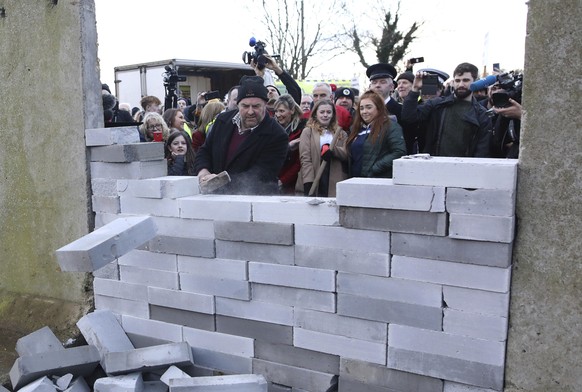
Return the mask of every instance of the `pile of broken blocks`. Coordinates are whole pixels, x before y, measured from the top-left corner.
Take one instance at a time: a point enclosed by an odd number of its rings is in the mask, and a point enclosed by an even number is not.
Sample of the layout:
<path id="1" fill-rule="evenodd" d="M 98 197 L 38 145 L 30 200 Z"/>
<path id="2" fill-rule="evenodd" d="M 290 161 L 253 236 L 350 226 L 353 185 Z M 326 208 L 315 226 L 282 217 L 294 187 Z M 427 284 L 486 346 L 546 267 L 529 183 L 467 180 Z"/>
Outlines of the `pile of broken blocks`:
<path id="1" fill-rule="evenodd" d="M 16 350 L 19 356 L 9 374 L 13 390 L 20 392 L 92 392 L 153 392 L 176 391 L 267 392 L 267 382 L 263 376 L 255 374 L 193 377 L 187 371 L 194 366 L 192 350 L 187 342 L 170 343 L 136 349 L 114 314 L 108 310 L 98 310 L 83 317 L 76 323 L 88 345 L 65 348 L 49 328 L 45 327 L 19 339 L 16 345 Z M 0 392 L 9 391 L 0 385 Z"/>

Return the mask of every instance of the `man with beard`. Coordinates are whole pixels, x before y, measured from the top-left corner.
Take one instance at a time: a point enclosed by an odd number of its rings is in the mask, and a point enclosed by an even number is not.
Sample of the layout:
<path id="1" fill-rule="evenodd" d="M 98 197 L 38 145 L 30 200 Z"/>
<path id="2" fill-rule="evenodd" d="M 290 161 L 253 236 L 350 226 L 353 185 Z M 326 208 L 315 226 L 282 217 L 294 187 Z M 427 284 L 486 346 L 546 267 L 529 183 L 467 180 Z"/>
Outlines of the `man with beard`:
<path id="1" fill-rule="evenodd" d="M 232 181 L 219 189 L 219 193 L 234 194 L 274 194 L 278 193 L 277 176 L 287 156 L 288 144 L 288 137 L 285 131 L 274 119 L 267 115 L 267 89 L 262 78 L 257 76 L 243 76 L 238 91 L 237 102 L 238 110 L 231 110 L 219 114 L 214 123 L 213 128 L 196 155 L 195 162 L 195 171 L 198 176 L 200 184 L 204 185 L 223 171 L 227 171 Z"/>
<path id="2" fill-rule="evenodd" d="M 477 79 L 478 69 L 475 65 L 468 63 L 460 63 L 453 72 L 453 94 L 446 96 L 434 98 L 419 104 L 418 99 L 422 85 L 422 80 L 426 73 L 418 71 L 415 76 L 412 88 L 403 103 L 402 114 L 402 121 L 409 124 L 426 122 L 426 139 L 424 151 L 436 156 L 473 157 L 490 157 L 489 149 L 492 125 L 484 107 L 477 102 L 470 89 L 470 85 Z"/>

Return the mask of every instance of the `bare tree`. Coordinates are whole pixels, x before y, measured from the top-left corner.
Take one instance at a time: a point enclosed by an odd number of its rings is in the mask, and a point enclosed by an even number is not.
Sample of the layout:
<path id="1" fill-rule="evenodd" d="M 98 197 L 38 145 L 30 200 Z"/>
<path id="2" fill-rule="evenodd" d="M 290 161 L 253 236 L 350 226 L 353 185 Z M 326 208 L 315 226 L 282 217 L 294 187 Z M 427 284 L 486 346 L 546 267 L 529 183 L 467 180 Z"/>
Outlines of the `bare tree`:
<path id="1" fill-rule="evenodd" d="M 394 16 L 391 11 L 383 11 L 384 17 L 382 25 L 382 32 L 380 38 L 374 37 L 370 32 L 360 33 L 355 26 L 355 21 L 349 34 L 351 43 L 351 49 L 358 57 L 362 65 L 366 68 L 370 65 L 365 58 L 364 49 L 370 46 L 374 48 L 376 56 L 376 62 L 396 64 L 404 58 L 409 46 L 416 37 L 415 34 L 422 24 L 414 22 L 410 27 L 406 33 L 399 31 L 398 27 L 400 7 L 399 1 Z"/>
<path id="2" fill-rule="evenodd" d="M 272 49 L 267 48 L 268 53 L 280 55 L 282 67 L 286 69 L 294 79 L 305 79 L 313 69 L 322 64 L 313 64 L 318 57 L 322 63 L 346 51 L 341 45 L 333 25 L 330 21 L 330 9 L 340 11 L 344 10 L 342 0 L 335 0 L 330 3 L 308 2 L 307 7 L 304 0 L 262 0 L 262 6 L 264 14 L 260 20 L 267 30 L 268 40 Z M 326 10 L 322 9 L 325 4 Z"/>

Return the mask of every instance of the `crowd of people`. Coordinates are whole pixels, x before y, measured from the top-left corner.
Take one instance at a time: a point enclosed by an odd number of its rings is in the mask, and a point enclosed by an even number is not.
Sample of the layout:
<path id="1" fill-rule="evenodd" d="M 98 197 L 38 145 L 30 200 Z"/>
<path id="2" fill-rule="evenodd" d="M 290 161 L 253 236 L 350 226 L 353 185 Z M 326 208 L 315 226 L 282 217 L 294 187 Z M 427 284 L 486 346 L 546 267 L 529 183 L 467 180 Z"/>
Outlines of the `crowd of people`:
<path id="1" fill-rule="evenodd" d="M 337 87 L 323 82 L 315 84 L 310 94 L 304 93 L 295 80 L 268 55 L 266 65 L 262 70 L 252 63 L 256 76 L 245 76 L 220 99 L 206 100 L 204 91 L 199 93 L 194 102 L 180 97 L 177 107 L 163 110 L 160 99 L 152 96 L 143 97 L 138 108 L 129 109 L 129 105 L 115 105 L 108 87 L 103 85 L 105 122 L 137 122 L 141 142 L 164 142 L 169 175 L 196 175 L 202 185 L 226 170 L 232 181 L 215 192 L 239 194 L 277 194 L 334 197 L 337 183 L 351 177 L 391 178 L 393 161 L 405 155 L 427 153 L 433 156 L 517 158 L 521 112 L 519 100 L 510 98 L 503 107 L 496 106 L 494 95 L 504 89 L 497 83 L 479 90 L 473 88 L 478 78 L 478 67 L 469 63 L 461 63 L 453 70 L 452 77 L 442 71 L 428 68 L 412 72 L 411 64 L 399 76 L 394 66 L 380 62 L 368 67 L 366 74 L 370 82 L 365 91 L 349 87 Z M 287 89 L 284 95 L 273 81 L 273 73 Z"/>

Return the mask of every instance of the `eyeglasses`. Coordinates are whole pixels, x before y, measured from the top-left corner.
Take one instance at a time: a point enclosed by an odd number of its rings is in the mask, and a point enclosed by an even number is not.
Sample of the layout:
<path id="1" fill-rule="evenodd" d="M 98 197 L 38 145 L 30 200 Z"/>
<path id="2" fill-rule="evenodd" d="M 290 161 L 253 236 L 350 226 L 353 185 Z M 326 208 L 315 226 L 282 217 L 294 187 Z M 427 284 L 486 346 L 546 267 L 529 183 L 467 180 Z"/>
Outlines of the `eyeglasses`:
<path id="1" fill-rule="evenodd" d="M 162 129 L 162 124 L 151 124 L 147 126 L 147 130 Z"/>

